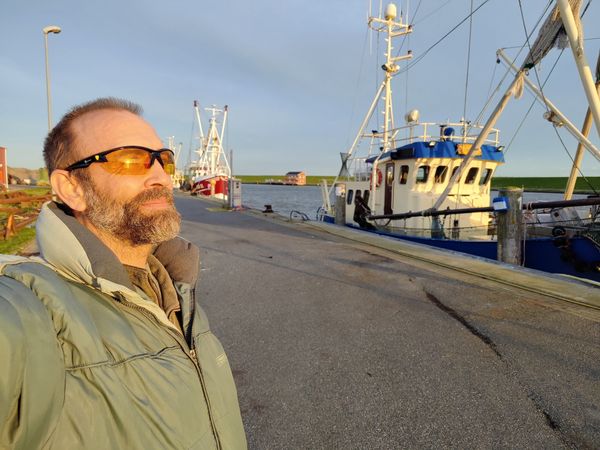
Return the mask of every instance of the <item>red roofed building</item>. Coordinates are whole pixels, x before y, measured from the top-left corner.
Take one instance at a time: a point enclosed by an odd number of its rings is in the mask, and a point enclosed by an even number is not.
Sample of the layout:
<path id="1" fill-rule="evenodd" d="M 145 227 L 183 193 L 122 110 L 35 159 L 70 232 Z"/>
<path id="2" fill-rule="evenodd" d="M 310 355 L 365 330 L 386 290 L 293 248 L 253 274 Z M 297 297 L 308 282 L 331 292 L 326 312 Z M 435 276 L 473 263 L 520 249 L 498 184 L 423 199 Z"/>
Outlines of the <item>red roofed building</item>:
<path id="1" fill-rule="evenodd" d="M 306 185 L 306 177 L 305 173 L 300 171 L 301 172 L 290 172 L 286 173 L 285 177 L 284 184 L 293 185 Z"/>

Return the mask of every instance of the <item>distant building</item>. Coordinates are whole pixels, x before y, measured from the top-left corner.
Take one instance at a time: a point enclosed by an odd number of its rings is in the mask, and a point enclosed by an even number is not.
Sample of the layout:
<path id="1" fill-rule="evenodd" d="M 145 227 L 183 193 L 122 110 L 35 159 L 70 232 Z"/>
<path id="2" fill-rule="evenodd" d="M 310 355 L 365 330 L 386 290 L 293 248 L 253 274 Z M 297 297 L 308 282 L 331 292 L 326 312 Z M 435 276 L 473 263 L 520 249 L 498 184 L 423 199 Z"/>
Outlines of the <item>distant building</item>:
<path id="1" fill-rule="evenodd" d="M 6 148 L 2 147 L 0 147 L 0 184 L 7 188 L 7 186 L 9 182 L 7 169 L 8 169 L 7 163 Z"/>
<path id="2" fill-rule="evenodd" d="M 285 184 L 294 185 L 306 185 L 306 176 L 304 172 L 298 171 L 293 171 L 295 172 L 290 172 L 286 173 L 284 182 Z"/>

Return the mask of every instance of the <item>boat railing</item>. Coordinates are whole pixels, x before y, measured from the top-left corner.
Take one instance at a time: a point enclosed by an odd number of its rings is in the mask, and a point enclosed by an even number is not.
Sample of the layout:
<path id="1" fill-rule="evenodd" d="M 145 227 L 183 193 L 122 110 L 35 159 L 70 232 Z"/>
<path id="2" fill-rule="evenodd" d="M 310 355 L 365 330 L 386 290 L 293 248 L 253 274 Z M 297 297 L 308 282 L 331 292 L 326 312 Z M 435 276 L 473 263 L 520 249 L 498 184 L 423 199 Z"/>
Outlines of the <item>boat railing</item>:
<path id="1" fill-rule="evenodd" d="M 397 147 L 418 141 L 426 142 L 431 141 L 450 141 L 463 144 L 473 144 L 479 135 L 479 132 L 483 129 L 483 125 L 460 121 L 455 123 L 419 122 L 410 123 L 404 126 L 395 128 L 387 132 L 392 136 L 391 140 L 393 147 Z M 492 128 L 483 143 L 485 145 L 492 145 L 497 147 L 500 143 L 499 130 Z M 362 136 L 366 138 L 384 138 L 383 132 L 375 131 L 371 133 Z M 373 145 L 379 145 L 374 142 Z"/>
<path id="2" fill-rule="evenodd" d="M 390 130 L 392 149 L 414 142 L 451 141 L 460 144 L 471 144 L 475 142 L 483 126 L 479 124 L 472 124 L 468 122 L 447 123 L 427 122 L 416 122 Z M 383 139 L 383 132 L 374 131 L 364 137 L 371 137 L 371 143 L 367 155 L 353 156 L 347 160 L 348 177 L 357 181 L 368 181 L 371 171 L 365 160 L 381 151 L 379 139 Z M 499 146 L 499 129 L 492 129 L 483 143 L 488 145 Z"/>
<path id="3" fill-rule="evenodd" d="M 371 171 L 366 161 L 370 156 L 364 156 L 362 157 L 350 158 L 348 162 L 348 168 L 349 178 L 355 181 L 368 181 Z"/>

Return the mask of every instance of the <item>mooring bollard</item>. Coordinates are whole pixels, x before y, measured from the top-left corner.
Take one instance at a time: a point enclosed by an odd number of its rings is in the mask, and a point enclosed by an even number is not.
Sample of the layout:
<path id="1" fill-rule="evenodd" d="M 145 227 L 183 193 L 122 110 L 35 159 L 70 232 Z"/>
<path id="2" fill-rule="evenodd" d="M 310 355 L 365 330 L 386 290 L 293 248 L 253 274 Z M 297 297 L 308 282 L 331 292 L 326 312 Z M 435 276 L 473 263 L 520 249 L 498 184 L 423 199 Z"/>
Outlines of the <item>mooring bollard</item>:
<path id="1" fill-rule="evenodd" d="M 493 204 L 494 208 L 497 212 L 497 233 L 498 237 L 497 250 L 497 260 L 504 262 L 517 265 L 522 265 L 522 250 L 524 229 L 522 219 L 522 199 L 523 189 L 515 187 L 509 187 L 499 190 L 499 197 L 493 199 Z"/>
<path id="2" fill-rule="evenodd" d="M 337 183 L 335 187 L 335 224 L 340 225 L 345 225 L 346 220 L 345 219 L 346 188 L 345 184 L 341 184 Z"/>

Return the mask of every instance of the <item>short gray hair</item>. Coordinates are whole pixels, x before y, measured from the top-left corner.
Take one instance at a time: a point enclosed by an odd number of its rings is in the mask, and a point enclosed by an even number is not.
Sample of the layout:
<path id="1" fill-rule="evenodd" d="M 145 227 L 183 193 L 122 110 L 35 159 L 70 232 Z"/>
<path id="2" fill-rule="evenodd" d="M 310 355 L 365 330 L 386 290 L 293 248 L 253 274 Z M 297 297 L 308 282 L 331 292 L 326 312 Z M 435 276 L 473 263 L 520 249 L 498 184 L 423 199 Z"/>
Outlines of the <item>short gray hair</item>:
<path id="1" fill-rule="evenodd" d="M 49 176 L 53 170 L 63 168 L 74 162 L 72 161 L 74 152 L 75 136 L 71 129 L 72 122 L 85 114 L 95 111 L 104 110 L 116 110 L 127 111 L 139 116 L 142 116 L 142 108 L 137 104 L 127 100 L 111 97 L 104 97 L 74 107 L 62 117 L 60 121 L 49 133 L 45 139 L 43 153 Z"/>

